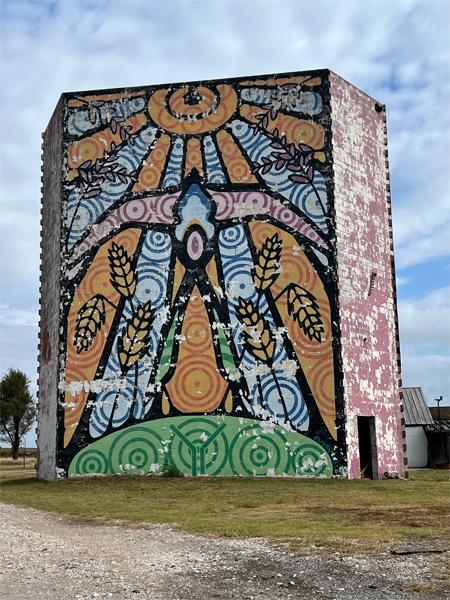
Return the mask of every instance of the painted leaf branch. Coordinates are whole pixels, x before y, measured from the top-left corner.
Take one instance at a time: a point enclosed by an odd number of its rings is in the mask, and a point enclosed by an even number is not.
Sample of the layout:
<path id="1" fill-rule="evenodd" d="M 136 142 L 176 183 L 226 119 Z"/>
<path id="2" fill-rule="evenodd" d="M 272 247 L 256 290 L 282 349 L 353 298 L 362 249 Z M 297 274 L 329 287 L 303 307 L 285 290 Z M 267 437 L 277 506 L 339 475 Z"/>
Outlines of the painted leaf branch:
<path id="1" fill-rule="evenodd" d="M 285 168 L 290 172 L 288 179 L 294 183 L 303 184 L 308 184 L 312 186 L 318 202 L 321 207 L 323 214 L 325 214 L 325 207 L 314 183 L 314 178 L 315 174 L 313 160 L 315 150 L 310 146 L 305 144 L 301 144 L 297 147 L 294 143 L 289 143 L 284 134 L 281 138 L 277 127 L 273 132 L 265 131 L 263 134 L 271 140 L 270 147 L 275 150 L 271 153 L 271 158 L 267 157 L 261 157 L 261 163 L 253 161 L 252 172 L 254 174 L 260 171 L 263 176 L 274 167 L 277 172 Z"/>
<path id="2" fill-rule="evenodd" d="M 274 166 L 276 171 L 286 168 L 290 173 L 288 179 L 294 183 L 311 185 L 324 215 L 326 214 L 324 205 L 314 183 L 314 165 L 313 161 L 315 150 L 307 144 L 299 144 L 298 147 L 293 143 L 288 142 L 285 135 L 281 135 L 276 127 L 273 132 L 268 131 L 269 123 L 277 118 L 279 109 L 285 109 L 296 105 L 297 100 L 299 101 L 301 90 L 301 86 L 297 84 L 284 84 L 272 97 L 275 103 L 269 103 L 262 106 L 265 111 L 255 116 L 258 122 L 249 125 L 256 136 L 259 131 L 271 140 L 270 147 L 274 150 L 271 154 L 271 158 L 262 156 L 261 163 L 254 161 L 252 165 L 252 174 L 260 173 L 265 176 Z"/>
<path id="3" fill-rule="evenodd" d="M 75 333 L 73 341 L 79 355 L 82 350 L 86 351 L 92 346 L 97 334 L 105 322 L 106 311 L 105 310 L 105 299 L 101 294 L 97 294 L 85 303 L 78 312 L 75 328 Z"/>
<path id="4" fill-rule="evenodd" d="M 151 306 L 151 301 L 149 301 L 143 306 L 138 307 L 133 316 L 127 323 L 118 339 L 118 348 L 119 362 L 124 376 L 132 366 L 143 356 L 148 353 L 152 324 L 154 320 L 155 310 Z"/>
<path id="5" fill-rule="evenodd" d="M 292 284 L 286 288 L 287 290 L 287 302 L 288 314 L 293 317 L 305 334 L 311 341 L 314 339 L 321 343 L 324 331 L 324 327 L 319 306 L 315 297 L 312 293 L 305 289 L 301 286 L 296 284 Z"/>
<path id="6" fill-rule="evenodd" d="M 113 133 L 119 132 L 122 142 L 118 145 L 111 141 L 110 151 L 104 149 L 103 156 L 94 161 L 90 159 L 84 162 L 76 169 L 77 175 L 74 180 L 74 184 L 78 187 L 80 193 L 75 210 L 73 214 L 69 228 L 69 234 L 72 228 L 82 200 L 97 197 L 102 193 L 104 184 L 108 182 L 115 183 L 117 180 L 126 185 L 131 182 L 137 182 L 138 178 L 135 170 L 128 173 L 126 167 L 120 166 L 118 160 L 118 151 L 128 143 L 134 146 L 135 138 L 139 135 L 136 133 L 130 134 L 129 131 L 133 128 L 129 125 L 120 125 L 118 119 L 123 120 L 123 117 L 116 116 L 110 120 L 110 128 Z M 97 101 L 88 104 L 96 105 L 100 104 L 104 101 Z M 106 117 L 102 117 L 102 123 Z"/>
<path id="7" fill-rule="evenodd" d="M 302 88 L 300 84 L 292 84 L 287 83 L 282 85 L 276 90 L 273 91 L 270 98 L 273 101 L 262 105 L 262 109 L 266 110 L 255 117 L 260 122 L 249 126 L 254 130 L 254 135 L 259 131 L 267 130 L 269 123 L 269 118 L 275 120 L 278 115 L 278 111 L 296 107 L 298 102 L 300 103 Z"/>
<path id="8" fill-rule="evenodd" d="M 239 304 L 237 308 L 237 318 L 245 327 L 243 332 L 244 344 L 245 349 L 256 358 L 269 366 L 272 366 L 275 347 L 275 343 L 272 332 L 268 323 L 258 311 L 251 301 L 247 302 L 241 297 L 238 298 Z"/>
<path id="9" fill-rule="evenodd" d="M 102 185 L 108 181 L 113 183 L 118 180 L 124 184 L 126 184 L 131 181 L 137 182 L 136 170 L 128 173 L 126 167 L 120 166 L 118 162 L 118 153 L 122 146 L 111 142 L 111 148 L 109 152 L 105 149 L 103 155 L 94 162 L 90 159 L 82 163 L 77 169 L 78 175 L 76 181 L 80 191 L 82 198 L 91 198 L 99 196 L 102 191 Z"/>
<path id="10" fill-rule="evenodd" d="M 271 237 L 266 239 L 257 255 L 257 263 L 255 267 L 255 272 L 254 276 L 255 286 L 258 292 L 261 293 L 273 284 L 279 276 L 279 272 L 282 244 L 276 233 Z"/>
<path id="11" fill-rule="evenodd" d="M 112 249 L 108 249 L 108 254 L 111 272 L 111 282 L 115 289 L 122 295 L 129 299 L 133 296 L 136 288 L 137 279 L 137 275 L 132 268 L 131 258 L 128 255 L 124 247 L 120 246 L 113 242 Z"/>

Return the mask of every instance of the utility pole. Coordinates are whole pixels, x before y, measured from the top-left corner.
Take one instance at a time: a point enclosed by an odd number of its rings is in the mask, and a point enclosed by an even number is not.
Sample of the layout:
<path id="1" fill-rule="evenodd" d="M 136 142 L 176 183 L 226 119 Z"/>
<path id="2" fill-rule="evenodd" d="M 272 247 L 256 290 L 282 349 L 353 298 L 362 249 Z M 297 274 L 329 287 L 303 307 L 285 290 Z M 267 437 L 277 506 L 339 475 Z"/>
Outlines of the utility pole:
<path id="1" fill-rule="evenodd" d="M 440 413 L 440 404 L 443 400 L 443 396 L 440 396 L 440 398 L 435 400 L 438 404 L 438 417 L 440 433 L 441 444 L 442 460 L 443 468 L 446 463 L 444 449 L 443 433 L 442 428 L 442 423 Z"/>

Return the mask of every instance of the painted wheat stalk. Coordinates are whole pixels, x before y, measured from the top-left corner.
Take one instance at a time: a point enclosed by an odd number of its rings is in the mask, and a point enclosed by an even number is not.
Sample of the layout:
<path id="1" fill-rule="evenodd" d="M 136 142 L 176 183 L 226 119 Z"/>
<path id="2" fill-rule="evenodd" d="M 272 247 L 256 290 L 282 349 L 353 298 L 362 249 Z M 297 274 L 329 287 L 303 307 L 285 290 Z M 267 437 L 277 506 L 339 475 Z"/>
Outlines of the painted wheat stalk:
<path id="1" fill-rule="evenodd" d="M 119 360 L 123 373 L 126 374 L 131 367 L 148 351 L 151 331 L 155 310 L 151 306 L 151 301 L 149 301 L 143 306 L 138 307 L 132 317 L 122 331 L 121 335 L 118 339 L 118 350 Z"/>
<path id="2" fill-rule="evenodd" d="M 244 342 L 244 347 L 256 358 L 270 366 L 272 364 L 275 348 L 275 343 L 268 322 L 259 313 L 251 301 L 247 302 L 241 297 L 239 297 L 239 304 L 237 308 L 237 316 L 239 320 L 245 327 L 243 332 Z"/>
<path id="3" fill-rule="evenodd" d="M 287 302 L 288 312 L 297 322 L 305 334 L 311 341 L 314 339 L 320 343 L 322 340 L 324 327 L 321 316 L 319 306 L 315 297 L 313 294 L 299 285 L 293 284 L 288 288 Z"/>
<path id="4" fill-rule="evenodd" d="M 254 277 L 256 289 L 260 292 L 264 291 L 275 282 L 279 275 L 279 270 L 282 246 L 282 242 L 278 239 L 278 235 L 276 233 L 271 237 L 266 239 L 257 255 L 257 263 L 255 267 L 255 272 Z"/>
<path id="5" fill-rule="evenodd" d="M 78 313 L 75 328 L 75 333 L 73 342 L 78 354 L 89 349 L 93 343 L 98 332 L 105 322 L 105 304 L 103 296 L 99 295 L 95 295 L 82 306 Z"/>
<path id="6" fill-rule="evenodd" d="M 121 244 L 120 246 L 113 242 L 112 249 L 108 250 L 111 273 L 111 283 L 118 292 L 125 297 L 130 299 L 133 295 L 135 291 L 137 280 L 136 274 L 132 268 L 131 259 L 123 246 Z"/>

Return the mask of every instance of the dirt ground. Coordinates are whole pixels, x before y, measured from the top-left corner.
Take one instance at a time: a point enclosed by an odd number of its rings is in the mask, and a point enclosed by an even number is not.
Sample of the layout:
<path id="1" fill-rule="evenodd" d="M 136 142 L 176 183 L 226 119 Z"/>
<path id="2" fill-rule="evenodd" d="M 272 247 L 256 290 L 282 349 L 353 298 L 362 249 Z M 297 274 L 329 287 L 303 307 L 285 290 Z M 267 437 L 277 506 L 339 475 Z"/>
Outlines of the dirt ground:
<path id="1" fill-rule="evenodd" d="M 414 550 L 414 554 L 394 555 L 388 550 L 381 553 L 360 553 L 353 556 L 329 555 L 296 555 L 284 553 L 262 540 L 231 540 L 196 536 L 161 525 L 145 528 L 122 524 L 90 524 L 26 508 L 2 504 L 0 531 L 0 600 L 75 600 L 112 598 L 118 600 L 202 600 L 242 598 L 257 600 L 299 599 L 304 600 L 392 600 L 443 600 L 449 597 L 450 589 L 442 587 L 443 572 L 449 567 L 450 553 L 415 553 L 432 547 L 425 542 L 412 542 L 396 545 L 397 550 Z"/>

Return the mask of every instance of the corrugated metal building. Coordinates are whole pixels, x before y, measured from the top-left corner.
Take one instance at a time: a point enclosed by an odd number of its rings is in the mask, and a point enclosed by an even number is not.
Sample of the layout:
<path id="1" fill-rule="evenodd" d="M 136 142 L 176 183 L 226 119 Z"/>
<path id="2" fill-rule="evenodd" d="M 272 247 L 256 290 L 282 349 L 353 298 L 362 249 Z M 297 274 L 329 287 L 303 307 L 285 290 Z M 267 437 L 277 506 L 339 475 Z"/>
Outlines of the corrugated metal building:
<path id="1" fill-rule="evenodd" d="M 428 441 L 426 427 L 434 427 L 434 420 L 428 406 L 421 387 L 412 387 L 410 388 L 403 388 L 406 440 L 408 456 L 408 464 L 409 468 L 425 468 L 429 463 L 429 454 Z"/>

